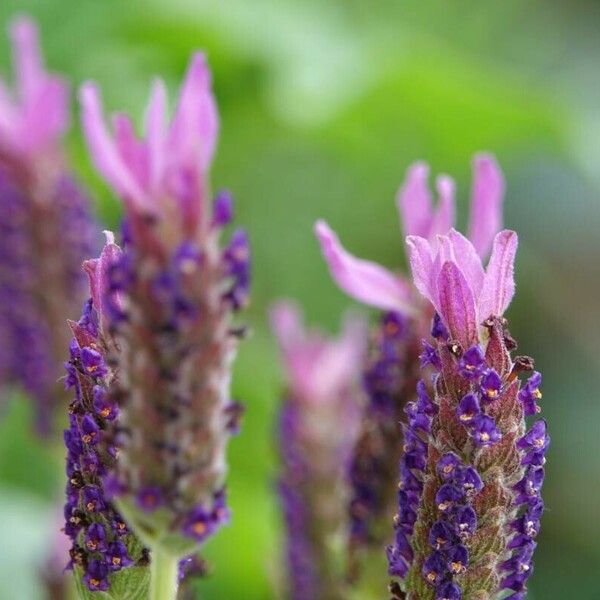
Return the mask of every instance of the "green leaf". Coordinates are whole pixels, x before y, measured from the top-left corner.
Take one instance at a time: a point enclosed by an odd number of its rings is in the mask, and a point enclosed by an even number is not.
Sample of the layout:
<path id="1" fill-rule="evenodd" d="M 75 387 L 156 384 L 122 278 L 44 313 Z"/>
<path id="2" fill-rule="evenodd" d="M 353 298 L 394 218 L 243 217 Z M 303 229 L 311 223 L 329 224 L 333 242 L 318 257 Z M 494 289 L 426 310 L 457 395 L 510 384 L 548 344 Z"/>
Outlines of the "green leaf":
<path id="1" fill-rule="evenodd" d="M 108 591 L 89 591 L 83 580 L 83 572 L 80 568 L 76 568 L 74 574 L 77 592 L 79 600 L 146 600 L 149 594 L 150 578 L 150 569 L 147 567 L 128 567 L 111 575 L 109 579 L 110 583 L 110 587 Z"/>

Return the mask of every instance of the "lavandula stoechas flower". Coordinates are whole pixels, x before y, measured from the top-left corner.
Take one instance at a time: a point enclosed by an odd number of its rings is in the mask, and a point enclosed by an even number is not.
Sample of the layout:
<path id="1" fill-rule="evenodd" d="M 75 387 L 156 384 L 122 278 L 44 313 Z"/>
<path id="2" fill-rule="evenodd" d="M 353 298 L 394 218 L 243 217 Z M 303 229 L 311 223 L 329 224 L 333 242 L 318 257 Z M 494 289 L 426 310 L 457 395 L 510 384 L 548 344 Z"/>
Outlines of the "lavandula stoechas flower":
<path id="1" fill-rule="evenodd" d="M 70 345 L 70 357 L 66 365 L 67 374 L 66 385 L 74 390 L 74 398 L 69 407 L 69 427 L 63 435 L 67 451 L 66 471 L 67 477 L 64 531 L 71 540 L 69 568 L 76 568 L 76 575 L 90 591 L 108 590 L 124 568 L 134 565 L 144 566 L 149 562 L 147 553 L 131 532 L 112 500 L 115 489 L 113 470 L 116 464 L 118 451 L 115 436 L 118 430 L 114 425 L 119 414 L 119 402 L 114 392 L 117 373 L 108 358 L 114 345 L 102 307 L 101 297 L 105 296 L 105 309 L 111 303 L 116 307 L 120 305 L 114 291 L 108 289 L 107 270 L 122 253 L 110 237 L 99 259 L 86 261 L 85 267 L 90 276 L 92 298 L 85 304 L 83 314 L 79 322 L 68 322 L 74 336 Z"/>
<path id="2" fill-rule="evenodd" d="M 96 166 L 124 202 L 123 249 L 107 268 L 108 289 L 119 297 L 118 305 L 109 296 L 100 298 L 102 319 L 114 342 L 108 357 L 117 374 L 109 389 L 111 401 L 119 400 L 119 459 L 113 469 L 118 503 L 132 528 L 150 545 L 153 558 L 159 551 L 177 559 L 195 550 L 230 518 L 225 498 L 226 448 L 230 435 L 236 431 L 239 406 L 230 399 L 231 365 L 241 330 L 232 323 L 233 313 L 246 304 L 250 274 L 248 241 L 244 230 L 236 230 L 224 248 L 218 240 L 232 216 L 231 197 L 222 191 L 212 200 L 208 184 L 208 173 L 217 138 L 218 116 L 211 88 L 211 76 L 203 55 L 199 53 L 192 58 L 170 126 L 166 126 L 166 92 L 161 80 L 154 82 L 147 111 L 144 137 L 138 140 L 129 117 L 120 113 L 114 116 L 114 139 L 105 127 L 98 92 L 94 84 L 86 84 L 81 91 L 84 129 Z"/>
<path id="3" fill-rule="evenodd" d="M 298 309 L 292 303 L 280 302 L 271 311 L 272 327 L 279 341 L 288 384 L 279 418 L 279 447 L 282 464 L 279 488 L 287 533 L 287 586 L 290 598 L 297 600 L 331 600 L 345 597 L 342 549 L 335 543 L 347 536 L 347 467 L 359 424 L 361 395 L 358 377 L 366 343 L 366 331 L 362 321 L 348 318 L 340 339 L 327 339 L 316 331 L 304 332 Z"/>
<path id="4" fill-rule="evenodd" d="M 538 414 L 541 376 L 535 372 L 522 387 L 518 373 L 533 370 L 532 358 L 510 356 L 516 345 L 508 331 L 504 313 L 514 294 L 513 268 L 517 245 L 517 234 L 507 230 L 497 233 L 486 271 L 472 243 L 453 229 L 433 243 L 416 235 L 407 238 L 415 286 L 432 305 L 444 326 L 430 342 L 438 359 L 433 362 L 432 393 L 421 382 L 417 400 L 407 405 L 407 424 L 399 487 L 399 510 L 395 520 L 395 541 L 388 549 L 389 573 L 404 580 L 402 586 L 396 581 L 390 588 L 396 597 L 412 600 L 486 600 L 499 597 L 500 592 L 508 590 L 507 600 L 522 600 L 526 595 L 526 583 L 533 570 L 532 558 L 544 505 L 540 493 L 544 477 L 545 451 L 549 443 L 545 420 L 536 420 L 527 431 L 524 415 Z"/>
<path id="5" fill-rule="evenodd" d="M 350 508 L 352 520 L 351 553 L 351 575 L 357 575 L 363 549 L 370 547 L 377 548 L 387 536 L 389 520 L 395 511 L 396 499 L 396 474 L 402 451 L 402 433 L 400 425 L 405 404 L 415 396 L 415 387 L 419 374 L 419 363 L 438 362 L 435 349 L 428 345 L 422 346 L 422 340 L 429 328 L 433 312 L 429 305 L 421 301 L 411 282 L 400 274 L 390 272 L 380 265 L 354 257 L 342 247 L 336 235 L 324 221 L 316 224 L 316 232 L 333 278 L 341 289 L 357 300 L 384 311 L 374 337 L 371 353 L 365 370 L 364 383 L 370 399 L 364 414 L 362 432 L 357 443 L 350 472 L 354 490 Z M 453 226 L 455 218 L 454 181 L 443 174 L 435 181 L 440 203 L 434 208 L 428 182 L 429 168 L 419 161 L 409 168 L 406 179 L 397 196 L 397 203 L 405 235 L 420 235 L 432 240 Z M 492 155 L 480 154 L 474 158 L 469 229 L 469 236 L 481 257 L 488 253 L 494 236 L 501 224 L 501 211 L 504 183 L 502 174 Z M 441 329 L 440 322 L 436 321 L 435 330 Z"/>
<path id="6" fill-rule="evenodd" d="M 16 81 L 14 94 L 0 81 L 0 383 L 18 385 L 35 401 L 38 431 L 47 434 L 51 426 L 52 410 L 64 397 L 60 378 L 68 336 L 64 323 L 66 316 L 78 314 L 85 295 L 85 277 L 80 267 L 83 259 L 94 252 L 96 230 L 89 210 L 88 199 L 66 165 L 62 151 L 61 138 L 68 125 L 69 105 L 68 86 L 61 78 L 44 70 L 35 24 L 23 16 L 11 24 Z"/>

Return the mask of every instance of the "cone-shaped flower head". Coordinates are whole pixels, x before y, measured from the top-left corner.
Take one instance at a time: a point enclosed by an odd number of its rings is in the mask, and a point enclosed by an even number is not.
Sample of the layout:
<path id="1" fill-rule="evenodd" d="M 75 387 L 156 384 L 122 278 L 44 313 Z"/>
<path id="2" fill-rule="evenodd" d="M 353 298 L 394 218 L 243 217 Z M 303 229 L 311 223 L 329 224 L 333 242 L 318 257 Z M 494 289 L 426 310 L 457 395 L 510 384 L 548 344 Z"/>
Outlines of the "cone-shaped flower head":
<path id="1" fill-rule="evenodd" d="M 22 17 L 13 21 L 11 26 L 16 84 L 14 92 L 0 79 L 0 384 L 17 384 L 30 394 L 36 404 L 38 429 L 45 434 L 50 428 L 52 409 L 64 395 L 59 381 L 69 335 L 64 326 L 65 315 L 76 316 L 85 297 L 85 278 L 80 268 L 82 260 L 95 251 L 97 231 L 90 214 L 88 200 L 68 169 L 62 156 L 61 137 L 68 123 L 69 106 L 67 85 L 57 76 L 45 70 L 39 46 L 36 26 L 31 20 Z"/>
<path id="2" fill-rule="evenodd" d="M 526 582 L 533 569 L 531 561 L 543 506 L 540 493 L 544 477 L 545 451 L 549 443 L 544 420 L 536 421 L 527 432 L 524 416 L 539 412 L 541 376 L 535 372 L 523 386 L 518 375 L 533 368 L 532 358 L 510 356 L 516 346 L 507 329 L 503 315 L 514 293 L 513 266 L 517 243 L 516 233 L 504 230 L 496 235 L 489 263 L 485 272 L 473 244 L 453 230 L 433 242 L 413 236 L 407 238 L 415 285 L 438 312 L 442 321 L 433 328 L 429 360 L 425 366 L 426 381 L 431 376 L 433 394 L 426 393 L 424 381 L 417 400 L 407 405 L 406 443 L 400 466 L 399 507 L 395 522 L 395 542 L 388 547 L 389 573 L 404 580 L 390 587 L 396 597 L 414 600 L 436 600 L 442 598 L 477 600 L 495 598 L 503 590 L 509 590 L 511 600 L 525 598 Z"/>
<path id="3" fill-rule="evenodd" d="M 150 547 L 160 545 L 165 552 L 178 557 L 190 553 L 227 521 L 229 512 L 225 504 L 226 445 L 231 434 L 236 431 L 239 405 L 230 399 L 230 369 L 241 329 L 232 325 L 232 314 L 246 303 L 250 276 L 248 239 L 242 229 L 233 233 L 227 246 L 221 249 L 218 238 L 231 216 L 231 199 L 223 192 L 211 202 L 207 176 L 216 141 L 218 120 L 209 71 L 202 53 L 192 58 L 171 123 L 166 118 L 166 93 L 161 81 L 154 82 L 147 110 L 144 134 L 139 140 L 127 115 L 114 115 L 114 134 L 105 127 L 98 92 L 93 84 L 84 84 L 81 93 L 84 129 L 96 166 L 124 202 L 123 251 L 107 248 L 101 259 L 87 264 L 95 307 L 100 307 L 99 322 L 103 331 L 110 332 L 109 361 L 117 373 L 109 391 L 110 401 L 119 403 L 118 445 L 120 458 L 113 468 L 118 504 L 134 531 L 141 532 Z"/>
<path id="4" fill-rule="evenodd" d="M 368 545 L 378 549 L 388 534 L 388 523 L 396 502 L 396 491 L 393 482 L 402 450 L 402 432 L 400 424 L 406 402 L 415 396 L 415 388 L 419 375 L 419 357 L 422 364 L 439 364 L 436 348 L 427 343 L 422 347 L 422 341 L 429 329 L 434 308 L 420 300 L 410 280 L 379 265 L 353 256 L 343 248 L 338 238 L 325 222 L 319 221 L 314 228 L 333 279 L 341 289 L 357 300 L 385 311 L 373 336 L 372 348 L 365 370 L 364 384 L 370 399 L 365 411 L 362 428 L 351 465 L 350 475 L 354 491 L 350 508 L 352 525 L 351 548 L 352 562 L 351 575 L 356 576 L 361 562 L 360 554 Z M 437 178 L 436 187 L 439 200 L 435 207 L 428 184 L 429 166 L 418 161 L 409 168 L 404 182 L 397 195 L 397 204 L 404 234 L 423 237 L 435 245 L 438 235 L 445 234 L 455 223 L 455 184 L 449 176 L 442 175 Z M 502 220 L 503 176 L 493 156 L 481 153 L 474 157 L 469 233 L 480 257 L 487 254 Z M 444 323 L 437 318 L 433 331 L 445 331 Z M 427 391 L 423 384 L 421 392 Z"/>
<path id="5" fill-rule="evenodd" d="M 298 600 L 344 598 L 344 580 L 340 557 L 339 539 L 347 530 L 346 506 L 348 491 L 345 476 L 359 424 L 361 395 L 358 380 L 366 343 L 365 323 L 355 317 L 347 317 L 341 338 L 329 340 L 316 331 L 305 332 L 298 309 L 291 303 L 282 301 L 273 307 L 271 314 L 272 327 L 279 341 L 288 385 L 279 420 L 279 441 L 282 466 L 279 487 L 287 531 L 288 585 L 291 597 Z"/>

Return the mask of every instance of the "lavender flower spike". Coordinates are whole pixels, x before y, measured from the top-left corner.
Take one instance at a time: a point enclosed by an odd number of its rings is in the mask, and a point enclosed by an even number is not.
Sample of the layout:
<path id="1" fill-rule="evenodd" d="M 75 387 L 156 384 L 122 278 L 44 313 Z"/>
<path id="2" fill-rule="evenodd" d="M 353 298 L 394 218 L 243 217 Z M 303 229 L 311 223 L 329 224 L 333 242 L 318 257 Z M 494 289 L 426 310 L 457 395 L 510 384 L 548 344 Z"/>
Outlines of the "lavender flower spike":
<path id="1" fill-rule="evenodd" d="M 27 392 L 35 403 L 38 429 L 41 434 L 50 433 L 53 409 L 64 399 L 64 392 L 59 382 L 68 334 L 64 326 L 65 315 L 76 316 L 85 297 L 85 278 L 80 268 L 82 260 L 95 251 L 97 231 L 90 213 L 88 199 L 70 172 L 63 156 L 61 138 L 68 125 L 69 106 L 68 87 L 61 78 L 44 70 L 35 23 L 25 17 L 12 21 L 10 30 L 13 46 L 16 86 L 14 93 L 0 81 L 0 385 L 17 385 Z"/>
<path id="2" fill-rule="evenodd" d="M 418 398 L 422 403 L 430 392 L 423 382 L 415 393 L 421 365 L 439 367 L 440 359 L 436 346 L 422 341 L 429 331 L 434 311 L 432 306 L 420 300 L 412 282 L 400 274 L 390 272 L 380 266 L 354 257 L 343 248 L 335 234 L 324 221 L 318 221 L 315 230 L 332 276 L 340 288 L 354 298 L 384 311 L 372 336 L 371 350 L 364 371 L 364 384 L 370 400 L 365 409 L 361 431 L 352 459 L 349 473 L 353 490 L 351 501 L 350 575 L 354 580 L 359 577 L 362 564 L 369 560 L 368 549 L 377 552 L 388 535 L 389 521 L 397 504 L 395 480 L 402 449 L 403 432 L 400 426 L 404 407 L 409 400 Z M 455 216 L 454 181 L 446 175 L 441 175 L 435 180 L 439 201 L 435 207 L 427 182 L 430 167 L 421 161 L 409 166 L 405 180 L 397 195 L 397 204 L 404 232 L 409 235 L 422 236 L 435 246 L 438 235 L 445 233 L 454 225 Z M 485 257 L 502 220 L 501 210 L 504 187 L 503 176 L 493 156 L 481 152 L 474 157 L 469 234 L 480 256 Z M 430 331 L 434 338 L 447 336 L 445 325 L 437 316 Z M 419 443 L 410 432 L 404 432 L 409 447 Z"/>
<path id="3" fill-rule="evenodd" d="M 348 463 L 359 425 L 361 396 L 357 378 L 366 343 L 366 331 L 363 321 L 347 318 L 340 339 L 327 339 L 316 332 L 304 332 L 298 309 L 291 303 L 282 301 L 273 307 L 271 314 L 272 327 L 278 338 L 287 375 L 288 387 L 279 420 L 279 442 L 282 465 L 279 488 L 287 532 L 287 548 L 289 597 L 295 600 L 329 600 L 346 597 L 339 542 L 347 532 L 346 504 L 348 493 L 346 474 Z"/>
<path id="4" fill-rule="evenodd" d="M 237 429 L 238 406 L 229 395 L 231 365 L 241 330 L 233 325 L 232 314 L 247 304 L 250 275 L 248 239 L 242 230 L 235 231 L 223 249 L 218 242 L 223 228 L 231 217 L 231 201 L 218 194 L 214 204 L 209 193 L 208 172 L 216 141 L 218 122 L 210 75 L 204 56 L 199 53 L 192 58 L 171 123 L 166 122 L 166 93 L 161 80 L 154 81 L 147 110 L 144 137 L 137 138 L 128 115 L 119 114 L 114 117 L 114 135 L 105 127 L 98 91 L 92 83 L 85 84 L 80 93 L 85 133 L 96 165 L 124 202 L 123 251 L 90 267 L 102 328 L 110 332 L 113 342 L 107 358 L 117 374 L 108 395 L 119 407 L 118 433 L 119 459 L 112 470 L 117 502 L 131 527 L 151 549 L 154 563 L 152 598 L 169 599 L 174 592 L 177 559 L 194 552 L 230 518 L 225 498 L 226 450 L 228 439 Z"/>
<path id="5" fill-rule="evenodd" d="M 398 512 L 394 522 L 396 540 L 388 548 L 389 573 L 403 582 L 394 581 L 390 588 L 395 597 L 412 600 L 488 600 L 504 591 L 511 600 L 522 600 L 526 595 L 526 583 L 533 570 L 532 558 L 544 505 L 541 497 L 546 449 L 549 443 L 545 420 L 536 420 L 527 431 L 524 415 L 537 413 L 541 376 L 535 372 L 523 386 L 518 374 L 534 369 L 531 357 L 510 357 L 516 345 L 508 330 L 504 313 L 514 293 L 513 266 L 517 243 L 516 233 L 504 230 L 496 235 L 490 260 L 485 272 L 474 246 L 454 230 L 432 242 L 411 235 L 407 239 L 415 283 L 439 314 L 446 333 L 431 340 L 440 361 L 434 364 L 433 398 L 423 397 L 407 406 L 407 445 L 401 461 Z"/>

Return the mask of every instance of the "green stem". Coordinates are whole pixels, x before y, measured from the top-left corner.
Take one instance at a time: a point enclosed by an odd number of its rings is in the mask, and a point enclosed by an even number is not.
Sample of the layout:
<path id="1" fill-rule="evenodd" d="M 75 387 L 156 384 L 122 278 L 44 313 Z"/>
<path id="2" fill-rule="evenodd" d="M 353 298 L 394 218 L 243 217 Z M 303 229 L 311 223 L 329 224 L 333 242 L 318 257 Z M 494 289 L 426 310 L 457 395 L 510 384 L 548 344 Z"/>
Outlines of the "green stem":
<path id="1" fill-rule="evenodd" d="M 160 548 L 156 547 L 151 549 L 151 560 L 150 564 L 151 570 L 150 595 L 150 600 L 176 600 L 177 596 L 178 582 L 178 558 L 161 550 Z"/>

